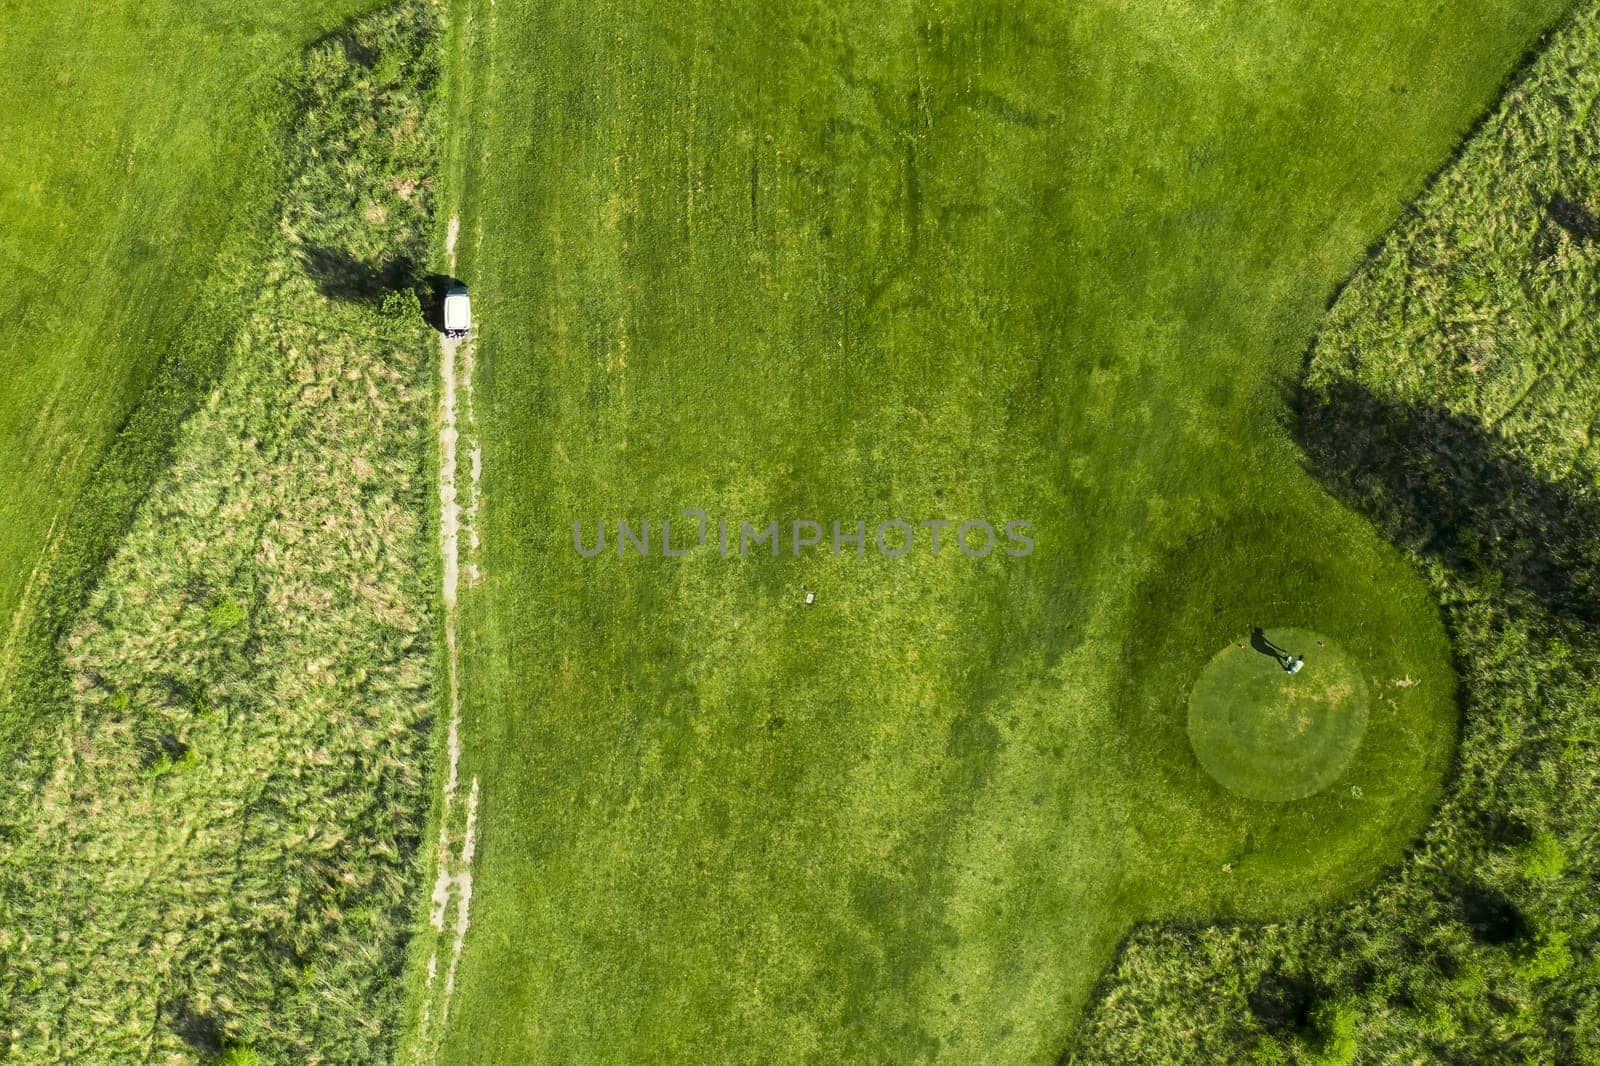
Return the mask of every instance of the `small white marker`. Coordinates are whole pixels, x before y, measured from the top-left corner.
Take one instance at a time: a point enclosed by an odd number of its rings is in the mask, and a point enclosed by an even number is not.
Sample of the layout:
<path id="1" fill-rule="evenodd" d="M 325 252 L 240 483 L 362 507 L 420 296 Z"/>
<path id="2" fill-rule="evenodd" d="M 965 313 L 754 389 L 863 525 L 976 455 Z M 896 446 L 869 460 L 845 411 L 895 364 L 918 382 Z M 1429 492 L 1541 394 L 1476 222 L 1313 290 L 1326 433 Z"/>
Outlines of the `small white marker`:
<path id="1" fill-rule="evenodd" d="M 805 596 L 805 605 L 813 605 L 815 601 L 816 596 L 814 592 L 807 592 Z"/>

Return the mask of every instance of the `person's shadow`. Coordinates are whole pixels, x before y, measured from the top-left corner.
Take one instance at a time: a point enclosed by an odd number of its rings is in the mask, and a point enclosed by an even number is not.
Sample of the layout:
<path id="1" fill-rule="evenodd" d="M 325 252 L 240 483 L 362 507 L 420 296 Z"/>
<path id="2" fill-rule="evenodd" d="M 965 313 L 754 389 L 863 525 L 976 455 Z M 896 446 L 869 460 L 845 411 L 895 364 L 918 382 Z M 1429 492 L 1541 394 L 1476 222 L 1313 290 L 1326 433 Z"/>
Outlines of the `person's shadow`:
<path id="1" fill-rule="evenodd" d="M 1270 656 L 1280 663 L 1290 656 L 1288 651 L 1276 645 L 1267 638 L 1262 627 L 1257 626 L 1252 629 L 1251 636 L 1251 647 L 1262 654 Z"/>

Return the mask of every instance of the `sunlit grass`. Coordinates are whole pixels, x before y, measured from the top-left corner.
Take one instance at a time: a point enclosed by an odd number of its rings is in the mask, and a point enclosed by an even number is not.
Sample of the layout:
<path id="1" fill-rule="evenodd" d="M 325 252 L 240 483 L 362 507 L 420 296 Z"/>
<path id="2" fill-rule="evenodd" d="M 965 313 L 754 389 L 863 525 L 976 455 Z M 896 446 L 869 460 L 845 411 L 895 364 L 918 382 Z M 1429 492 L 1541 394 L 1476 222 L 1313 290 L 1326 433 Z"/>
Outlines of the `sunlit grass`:
<path id="1" fill-rule="evenodd" d="M 1443 14 L 1388 5 L 976 5 L 732 8 L 529 5 L 459 4 L 463 262 L 482 324 L 478 393 L 485 443 L 484 586 L 466 602 L 467 768 L 484 786 L 473 925 L 446 1061 L 1039 1061 L 1058 1054 L 1118 939 L 1135 919 L 1289 913 L 1367 884 L 1422 824 L 1449 758 L 1455 716 L 1448 644 L 1425 587 L 1393 549 L 1319 487 L 1283 428 L 1285 393 L 1328 296 L 1483 106 L 1559 3 L 1460 5 Z M 1217 646 L 1255 623 L 1326 631 L 1387 685 L 1348 777 L 1308 801 L 1270 806 L 1230 798 L 1194 762 L 1182 725 L 1186 687 Z M 1039 549 L 1027 559 L 787 557 L 581 560 L 570 546 L 574 519 L 660 519 L 692 506 L 731 520 L 984 518 L 1034 521 Z"/>

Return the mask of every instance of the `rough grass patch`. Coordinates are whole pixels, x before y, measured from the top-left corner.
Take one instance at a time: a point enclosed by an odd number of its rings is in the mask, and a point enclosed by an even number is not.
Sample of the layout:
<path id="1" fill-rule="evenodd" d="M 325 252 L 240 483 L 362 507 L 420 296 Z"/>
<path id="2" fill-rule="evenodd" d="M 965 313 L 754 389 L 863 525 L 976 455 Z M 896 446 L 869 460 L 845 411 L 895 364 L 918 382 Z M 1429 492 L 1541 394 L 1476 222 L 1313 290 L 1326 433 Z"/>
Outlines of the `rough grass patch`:
<path id="1" fill-rule="evenodd" d="M 398 974 L 421 883 L 417 847 L 427 808 L 434 563 L 428 534 L 432 340 L 405 273 L 383 265 L 420 260 L 431 223 L 431 198 L 394 196 L 395 185 L 425 190 L 433 162 L 436 7 L 408 0 L 311 49 L 294 80 L 303 104 L 287 155 L 282 225 L 273 243 L 236 280 L 243 322 L 212 395 L 181 425 L 169 467 L 156 479 L 94 593 L 59 645 L 70 685 L 29 739 L 43 772 L 0 797 L 0 919 L 7 961 L 0 978 L 0 1046 L 26 1062 L 385 1062 L 392 1056 L 400 1027 Z M 360 268 L 357 300 L 332 291 L 307 258 L 307 241 Z M 359 179 L 385 191 L 382 213 L 364 213 L 344 183 Z"/>

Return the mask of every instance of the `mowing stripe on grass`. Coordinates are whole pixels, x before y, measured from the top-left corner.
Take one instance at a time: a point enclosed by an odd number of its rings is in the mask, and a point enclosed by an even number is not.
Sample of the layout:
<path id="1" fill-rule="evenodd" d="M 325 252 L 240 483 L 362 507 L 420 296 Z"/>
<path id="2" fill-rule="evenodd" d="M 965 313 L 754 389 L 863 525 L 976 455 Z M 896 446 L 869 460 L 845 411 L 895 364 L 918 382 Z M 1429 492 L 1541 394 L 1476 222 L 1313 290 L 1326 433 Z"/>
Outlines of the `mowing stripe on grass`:
<path id="1" fill-rule="evenodd" d="M 534 1061 L 1034 1061 L 1055 1055 L 1123 932 L 1138 919 L 1282 914 L 1347 894 L 1396 857 L 1428 814 L 1451 750 L 1455 713 L 1449 649 L 1427 590 L 1394 550 L 1307 475 L 1282 423 L 1281 393 L 1334 286 L 1494 92 L 1499 76 L 1561 5 L 1476 3 L 1439 14 L 1373 2 L 1183 11 L 1163 3 L 728 6 L 461 0 L 470 118 L 462 201 L 474 284 L 495 327 L 477 350 L 489 507 L 482 515 L 487 582 L 462 613 L 464 770 L 484 784 L 472 931 L 439 1061 L 477 1065 Z M 1281 805 L 1254 802 L 1221 788 L 1196 760 L 1185 729 L 1188 685 L 1223 641 L 1263 619 L 1337 635 L 1383 685 L 1345 787 Z M 574 518 L 664 516 L 692 507 L 757 521 L 792 515 L 1027 517 L 1039 546 L 1027 560 L 988 558 L 577 559 L 570 545 Z"/>

